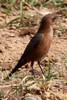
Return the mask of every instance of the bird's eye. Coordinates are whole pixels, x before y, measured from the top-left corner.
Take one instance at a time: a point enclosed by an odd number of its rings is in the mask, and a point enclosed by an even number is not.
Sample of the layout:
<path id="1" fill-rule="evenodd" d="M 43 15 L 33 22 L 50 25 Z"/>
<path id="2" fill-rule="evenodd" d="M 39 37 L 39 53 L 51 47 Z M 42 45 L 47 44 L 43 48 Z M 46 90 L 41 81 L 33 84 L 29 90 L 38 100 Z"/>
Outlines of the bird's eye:
<path id="1" fill-rule="evenodd" d="M 53 22 L 56 18 L 55 16 L 53 19 Z"/>

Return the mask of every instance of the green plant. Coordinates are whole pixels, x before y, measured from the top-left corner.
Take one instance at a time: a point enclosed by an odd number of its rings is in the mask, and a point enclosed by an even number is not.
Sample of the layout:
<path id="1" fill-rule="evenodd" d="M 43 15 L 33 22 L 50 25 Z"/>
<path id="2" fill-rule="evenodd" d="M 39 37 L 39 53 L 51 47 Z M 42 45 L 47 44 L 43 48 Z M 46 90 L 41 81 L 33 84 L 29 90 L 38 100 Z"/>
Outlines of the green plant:
<path id="1" fill-rule="evenodd" d="M 24 12 L 23 5 L 23 0 L 21 0 L 20 5 L 20 24 L 22 24 Z"/>
<path id="2" fill-rule="evenodd" d="M 52 0 L 53 6 L 58 7 L 62 7 L 60 6 L 64 5 L 64 0 Z"/>
<path id="3" fill-rule="evenodd" d="M 0 100 L 2 100 L 4 97 L 4 91 L 0 90 Z"/>
<path id="4" fill-rule="evenodd" d="M 57 7 L 61 7 L 65 5 L 66 4 L 66 0 L 48 0 L 47 2 L 43 1 L 42 3 L 45 7 L 46 4 L 48 7 L 48 3 L 50 6 Z"/>
<path id="5" fill-rule="evenodd" d="M 25 1 L 31 4 L 34 5 L 35 1 L 36 0 L 27 0 Z"/>
<path id="6" fill-rule="evenodd" d="M 1 5 L 3 6 L 1 6 L 4 11 L 5 14 L 7 15 L 11 12 L 12 8 L 15 3 L 15 1 L 13 0 L 7 0 L 3 1 L 6 2 Z"/>
<path id="7" fill-rule="evenodd" d="M 60 25 L 60 30 L 62 34 L 67 32 L 67 28 L 66 28 L 62 25 Z"/>

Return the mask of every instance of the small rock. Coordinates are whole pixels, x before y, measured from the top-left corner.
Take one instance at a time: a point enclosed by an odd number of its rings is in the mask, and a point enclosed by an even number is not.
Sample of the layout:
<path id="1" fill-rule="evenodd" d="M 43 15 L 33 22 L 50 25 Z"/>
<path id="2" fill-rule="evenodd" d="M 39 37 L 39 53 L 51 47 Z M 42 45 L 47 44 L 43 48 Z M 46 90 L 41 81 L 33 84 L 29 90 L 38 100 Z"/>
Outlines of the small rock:
<path id="1" fill-rule="evenodd" d="M 36 95 L 38 96 L 36 96 L 37 100 L 42 100 L 40 96 Z"/>
<path id="2" fill-rule="evenodd" d="M 34 84 L 30 86 L 29 85 L 28 90 L 32 90 L 32 89 L 37 91 L 38 90 L 39 92 L 40 88 L 35 84 Z"/>
<path id="3" fill-rule="evenodd" d="M 42 99 L 37 99 L 39 98 L 31 94 L 27 93 L 25 96 L 25 99 L 23 100 L 40 100 Z"/>

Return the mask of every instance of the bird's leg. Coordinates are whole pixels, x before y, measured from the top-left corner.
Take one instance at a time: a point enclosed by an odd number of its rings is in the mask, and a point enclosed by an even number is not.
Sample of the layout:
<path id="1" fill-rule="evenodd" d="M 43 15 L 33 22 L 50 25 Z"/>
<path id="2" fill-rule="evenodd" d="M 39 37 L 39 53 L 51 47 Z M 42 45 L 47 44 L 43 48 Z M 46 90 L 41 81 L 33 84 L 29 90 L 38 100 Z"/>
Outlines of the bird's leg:
<path id="1" fill-rule="evenodd" d="M 41 70 L 43 75 L 44 75 L 43 69 L 42 68 L 40 64 L 40 62 L 38 62 L 38 64 Z"/>
<path id="2" fill-rule="evenodd" d="M 31 62 L 32 72 L 32 73 L 34 76 L 35 77 L 34 69 L 33 68 L 34 62 Z"/>
<path id="3" fill-rule="evenodd" d="M 44 73 L 42 68 L 40 64 L 40 62 L 38 62 L 38 64 L 41 70 L 44 81 L 45 80 Z"/>

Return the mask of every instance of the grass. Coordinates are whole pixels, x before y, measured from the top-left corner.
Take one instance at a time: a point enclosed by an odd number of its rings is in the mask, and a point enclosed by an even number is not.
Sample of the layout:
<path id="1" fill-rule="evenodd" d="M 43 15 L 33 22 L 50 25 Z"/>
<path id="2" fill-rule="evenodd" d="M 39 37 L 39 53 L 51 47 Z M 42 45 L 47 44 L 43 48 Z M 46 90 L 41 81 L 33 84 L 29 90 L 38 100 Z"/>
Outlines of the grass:
<path id="1" fill-rule="evenodd" d="M 22 94 L 23 96 L 28 93 L 35 94 L 39 93 L 40 94 L 42 99 L 44 100 L 45 97 L 45 100 L 47 100 L 48 96 L 47 98 L 47 94 L 45 94 L 45 92 L 50 91 L 53 84 L 53 80 L 52 82 L 53 78 L 57 78 L 57 76 L 53 76 L 56 74 L 52 72 L 53 66 L 55 65 L 51 66 L 53 65 L 49 62 L 48 66 L 48 70 L 44 71 L 44 73 L 46 80 L 43 80 L 42 77 L 40 78 L 41 77 L 35 78 L 31 75 L 29 73 L 24 76 L 23 75 L 23 73 L 26 73 L 24 71 L 22 72 L 17 73 L 12 76 L 12 78 L 7 81 L 8 80 L 3 80 L 2 78 L 1 84 L 3 84 L 3 86 L 6 90 L 6 95 L 2 89 L 0 92 L 0 97 L 1 99 L 5 99 L 10 97 L 11 98 L 15 98 L 13 97 L 19 98 Z M 8 93 L 6 88 L 6 87 L 8 87 Z M 22 76 L 24 77 L 21 78 L 19 77 Z M 3 75 L 3 70 L 2 73 Z"/>
<path id="2" fill-rule="evenodd" d="M 4 91 L 0 90 L 0 99 L 4 98 Z"/>
<path id="3" fill-rule="evenodd" d="M 24 4 L 23 0 L 20 0 L 20 1 L 18 0 L 17 1 L 14 1 L 14 0 L 3 0 L 4 1 L 0 0 L 0 3 L 1 3 L 1 8 L 4 11 L 5 14 L 5 21 L 6 23 L 5 23 L 6 25 L 4 25 L 4 27 L 7 26 L 8 24 L 12 24 L 8 26 L 11 26 L 14 25 L 15 22 L 16 22 L 16 24 L 18 24 L 19 27 L 24 26 L 22 24 L 23 23 L 24 15 L 25 14 L 25 9 L 27 9 L 26 5 Z M 39 8 L 40 6 L 44 6 L 45 3 L 47 6 L 48 4 L 52 4 L 54 7 L 59 7 L 62 8 L 63 11 L 64 11 L 64 8 L 66 9 L 65 7 L 62 7 L 63 5 L 66 4 L 66 1 L 65 0 L 60 0 L 58 1 L 58 0 L 49 0 L 47 2 L 43 0 L 39 1 L 40 5 L 39 5 Z M 19 15 L 19 21 L 17 21 L 17 19 L 14 19 L 12 20 L 7 23 L 6 18 L 7 18 L 7 16 L 10 16 L 10 14 L 13 12 L 14 9 L 15 11 L 19 12 L 18 16 Z M 35 0 L 25 0 L 25 2 L 27 2 L 29 5 L 35 6 L 36 4 L 38 4 L 38 2 L 36 2 Z M 3 27 L 2 25 L 0 27 Z M 50 6 L 52 6 L 50 5 Z M 61 9 L 60 9 L 61 10 Z M 19 23 L 19 24 L 18 23 Z"/>
<path id="4" fill-rule="evenodd" d="M 63 34 L 67 32 L 67 28 L 66 28 L 62 25 L 60 25 L 61 34 Z"/>
<path id="5" fill-rule="evenodd" d="M 45 92 L 49 90 L 49 92 L 52 84 L 53 84 L 52 81 L 54 78 L 57 78 L 57 74 L 56 76 L 55 71 L 51 70 L 54 68 L 54 64 L 52 65 L 49 61 L 48 68 L 46 71 L 44 68 L 44 72 L 45 80 L 42 79 L 42 77 L 36 78 L 34 79 L 32 75 L 27 75 L 30 73 L 26 74 L 23 78 L 22 75 L 23 77 L 22 73 L 24 72 L 19 72 L 19 74 L 17 73 L 12 76 L 13 77 L 8 80 L 9 81 L 4 81 L 3 78 L 4 77 L 3 70 L 1 70 L 0 81 L 0 85 L 2 86 L 3 84 L 4 88 L 7 86 L 9 90 L 7 94 L 5 94 L 3 90 L 0 90 L 0 99 L 5 99 L 9 97 L 10 95 L 14 96 L 13 95 L 17 97 L 17 98 L 21 96 L 19 95 L 23 95 L 23 96 L 27 93 L 33 93 L 31 94 L 35 93 L 34 94 L 38 92 L 39 93 L 40 93 L 42 100 L 48 100 L 45 98 L 48 98 L 44 95 L 46 95 Z M 2 8 L 4 7 L 0 8 L 3 9 L 6 16 L 9 16 L 9 13 L 12 13 L 13 8 L 14 9 L 18 11 L 19 13 L 19 17 L 13 20 L 12 20 L 8 23 L 6 23 L 8 27 L 9 26 L 10 28 L 10 25 L 15 25 L 13 24 L 19 23 L 19 26 L 23 26 L 21 25 L 24 19 L 24 9 L 25 5 L 24 5 L 22 0 L 21 1 L 19 4 L 19 5 L 15 2 L 13 1 L 15 0 L 5 0 L 4 2 L 7 4 L 4 6 L 7 8 Z M 59 0 L 50 0 L 47 2 L 45 3 L 48 4 L 48 2 L 51 2 L 54 7 L 59 7 L 61 8 L 64 4 L 65 1 L 61 0 L 57 1 Z M 61 34 L 65 34 L 63 33 L 67 32 L 67 30 L 64 26 L 60 25 Z M 36 0 L 26 0 L 26 2 L 34 6 L 36 2 L 34 1 Z M 60 74 L 58 70 L 58 74 L 59 77 L 63 77 L 62 73 L 61 72 Z M 29 22 L 28 26 L 32 26 L 31 22 L 30 24 Z M 0 3 L 2 3 L 3 2 L 3 0 L 1 0 Z M 63 58 L 65 59 L 66 62 L 67 60 L 67 58 Z M 43 1 L 41 5 L 39 5 L 39 6 L 43 5 Z M 65 66 L 65 67 L 67 71 L 67 66 Z M 29 19 L 32 19 L 30 16 Z M 6 73 L 8 74 L 7 71 Z M 10 84 L 10 88 L 9 86 Z"/>
<path id="6" fill-rule="evenodd" d="M 57 7 L 61 7 L 65 6 L 66 2 L 66 0 L 49 0 L 46 2 L 42 1 L 43 6 L 48 6 L 48 3 L 51 7 L 52 6 L 56 8 Z"/>

